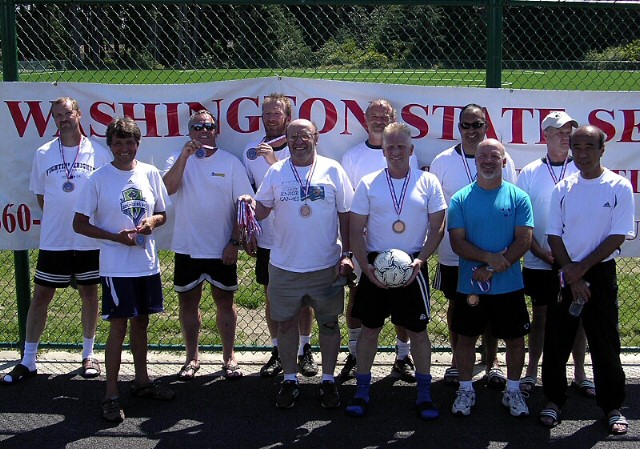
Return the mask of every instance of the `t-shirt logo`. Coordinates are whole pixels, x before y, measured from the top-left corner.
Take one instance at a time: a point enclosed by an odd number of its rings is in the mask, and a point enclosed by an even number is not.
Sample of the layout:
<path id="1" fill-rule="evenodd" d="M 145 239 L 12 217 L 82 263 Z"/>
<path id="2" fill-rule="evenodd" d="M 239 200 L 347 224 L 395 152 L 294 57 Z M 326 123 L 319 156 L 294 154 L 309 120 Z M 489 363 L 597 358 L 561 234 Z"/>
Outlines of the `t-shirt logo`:
<path id="1" fill-rule="evenodd" d="M 309 199 L 310 201 L 323 200 L 325 199 L 325 192 L 323 186 L 310 186 L 308 194 L 305 198 L 304 193 L 304 189 L 300 187 L 300 192 L 301 200 Z"/>
<path id="2" fill-rule="evenodd" d="M 142 191 L 134 187 L 130 187 L 123 191 L 122 190 L 121 205 L 121 211 L 132 220 L 135 226 L 138 226 L 140 222 L 145 215 L 146 211 L 146 203 L 144 199 Z"/>

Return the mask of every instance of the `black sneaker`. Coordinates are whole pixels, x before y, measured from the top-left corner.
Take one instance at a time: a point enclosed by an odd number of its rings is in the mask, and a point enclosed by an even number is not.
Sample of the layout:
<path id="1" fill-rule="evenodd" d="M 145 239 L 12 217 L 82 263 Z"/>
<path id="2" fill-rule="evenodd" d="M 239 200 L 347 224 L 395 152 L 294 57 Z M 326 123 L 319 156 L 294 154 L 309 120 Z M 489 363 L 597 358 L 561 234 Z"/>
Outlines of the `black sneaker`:
<path id="1" fill-rule="evenodd" d="M 124 412 L 120 406 L 119 397 L 115 396 L 116 397 L 107 398 L 103 399 L 101 406 L 102 411 L 102 415 L 104 419 L 110 422 L 119 423 L 123 421 L 125 417 Z"/>
<path id="2" fill-rule="evenodd" d="M 307 377 L 312 377 L 318 374 L 319 371 L 317 363 L 314 360 L 313 355 L 311 349 L 311 345 L 308 343 L 303 346 L 303 355 L 298 357 L 298 362 L 299 372 L 303 375 Z"/>
<path id="3" fill-rule="evenodd" d="M 415 373 L 415 369 L 410 355 L 408 355 L 402 359 L 396 359 L 393 366 L 392 371 L 393 374 L 398 376 L 404 381 L 410 383 L 416 383 Z"/>
<path id="4" fill-rule="evenodd" d="M 286 380 L 281 383 L 281 387 L 279 391 L 276 396 L 275 403 L 276 407 L 281 408 L 289 408 L 293 407 L 296 398 L 298 397 L 299 393 L 298 382 L 290 380 Z"/>
<path id="5" fill-rule="evenodd" d="M 349 353 L 346 358 L 344 362 L 344 366 L 341 371 L 340 374 L 341 379 L 346 380 L 350 379 L 355 378 L 356 372 L 357 359 L 355 355 L 351 353 Z"/>
<path id="6" fill-rule="evenodd" d="M 340 396 L 337 389 L 336 383 L 327 380 L 320 383 L 320 387 L 319 391 L 320 401 L 323 408 L 333 409 L 339 407 L 341 403 Z"/>
<path id="7" fill-rule="evenodd" d="M 264 364 L 260 370 L 260 377 L 275 377 L 283 370 L 277 346 L 272 349 L 272 350 L 270 359 Z"/>

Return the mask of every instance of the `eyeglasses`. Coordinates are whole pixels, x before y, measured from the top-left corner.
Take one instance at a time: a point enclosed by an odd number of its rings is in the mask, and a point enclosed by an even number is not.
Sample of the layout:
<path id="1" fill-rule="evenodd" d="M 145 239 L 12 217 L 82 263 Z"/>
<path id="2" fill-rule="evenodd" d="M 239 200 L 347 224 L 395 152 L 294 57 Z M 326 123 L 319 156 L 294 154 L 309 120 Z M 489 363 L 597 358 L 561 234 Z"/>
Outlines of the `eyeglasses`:
<path id="1" fill-rule="evenodd" d="M 476 129 L 478 129 L 484 127 L 486 123 L 484 122 L 477 121 L 472 123 L 461 122 L 459 125 L 461 128 L 467 130 L 471 128 Z"/>
<path id="2" fill-rule="evenodd" d="M 208 131 L 211 131 L 216 129 L 216 128 L 215 124 L 211 123 L 203 123 L 201 124 L 195 124 L 191 125 L 190 129 L 197 131 L 201 131 L 204 129 Z"/>
<path id="3" fill-rule="evenodd" d="M 308 142 L 312 140 L 313 138 L 317 133 L 300 133 L 298 134 L 294 134 L 287 137 L 288 140 L 294 142 L 298 140 L 299 139 L 303 141 L 304 142 Z"/>

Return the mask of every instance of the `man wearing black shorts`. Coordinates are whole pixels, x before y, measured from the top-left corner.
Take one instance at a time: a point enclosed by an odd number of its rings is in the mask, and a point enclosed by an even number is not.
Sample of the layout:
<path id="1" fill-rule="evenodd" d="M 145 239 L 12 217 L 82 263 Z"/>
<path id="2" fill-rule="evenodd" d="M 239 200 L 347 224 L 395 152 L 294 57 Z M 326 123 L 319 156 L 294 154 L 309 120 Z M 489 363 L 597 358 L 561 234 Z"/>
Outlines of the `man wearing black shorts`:
<path id="1" fill-rule="evenodd" d="M 189 121 L 189 139 L 181 150 L 168 159 L 163 180 L 175 203 L 175 219 L 172 248 L 175 253 L 174 285 L 179 297 L 179 315 L 186 348 L 185 363 L 176 376 L 180 381 L 191 381 L 200 367 L 198 345 L 202 320 L 199 306 L 202 294 L 203 282 L 207 281 L 211 286 L 213 298 L 217 307 L 216 322 L 222 340 L 223 356 L 223 375 L 229 379 L 238 379 L 243 376 L 235 357 L 234 346 L 237 321 L 237 313 L 234 301 L 234 293 L 237 289 L 237 264 L 239 244 L 239 231 L 236 225 L 235 201 L 238 196 L 252 192 L 245 170 L 238 158 L 216 146 L 218 123 L 210 112 L 203 110 L 193 114 Z"/>
<path id="2" fill-rule="evenodd" d="M 34 295 L 27 315 L 25 348 L 22 361 L 0 380 L 3 385 L 11 385 L 27 379 L 37 373 L 36 358 L 38 345 L 46 324 L 48 307 L 58 288 L 64 288 L 75 282 L 82 302 L 82 314 L 83 348 L 80 375 L 86 378 L 97 377 L 100 373 L 100 366 L 93 353 L 98 313 L 98 285 L 100 281 L 98 270 L 99 251 L 97 241 L 77 234 L 72 230 L 73 208 L 89 174 L 112 159 L 107 149 L 83 136 L 80 127 L 81 112 L 77 100 L 66 97 L 55 99 L 52 105 L 51 113 L 59 133 L 59 137 L 38 148 L 34 159 L 30 183 L 30 188 L 36 195 L 38 203 L 43 210 L 38 260 L 34 280 Z"/>
<path id="3" fill-rule="evenodd" d="M 437 248 L 443 236 L 446 204 L 439 182 L 433 174 L 410 168 L 409 162 L 413 149 L 410 130 L 406 124 L 392 123 L 385 127 L 383 133 L 383 150 L 387 163 L 387 168 L 363 177 L 356 190 L 350 214 L 350 241 L 355 256 L 362 268 L 362 274 L 351 314 L 362 321 L 362 325 L 357 344 L 356 395 L 345 410 L 349 416 L 363 416 L 368 409 L 371 378 L 371 369 L 378 346 L 378 337 L 386 318 L 390 316 L 394 325 L 406 328 L 411 341 L 416 370 L 415 374 L 418 393 L 416 401 L 417 412 L 421 419 L 429 420 L 437 418 L 440 414 L 431 399 L 431 347 L 427 330 L 430 314 L 430 297 L 428 283 L 427 260 Z M 373 262 L 379 252 L 393 248 L 401 249 L 415 256 L 412 263 L 413 273 L 405 286 L 400 288 L 388 288 L 375 278 Z"/>

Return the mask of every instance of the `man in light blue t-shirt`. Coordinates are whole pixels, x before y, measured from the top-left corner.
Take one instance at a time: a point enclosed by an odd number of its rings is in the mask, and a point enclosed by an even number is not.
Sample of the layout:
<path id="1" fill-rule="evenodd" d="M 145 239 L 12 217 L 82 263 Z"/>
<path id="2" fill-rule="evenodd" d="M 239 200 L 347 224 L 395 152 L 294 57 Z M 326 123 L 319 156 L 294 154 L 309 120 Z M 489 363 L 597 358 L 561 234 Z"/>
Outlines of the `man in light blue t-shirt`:
<path id="1" fill-rule="evenodd" d="M 455 351 L 460 377 L 460 384 L 451 413 L 464 416 L 469 415 L 472 407 L 475 403 L 475 394 L 472 384 L 472 373 L 475 356 L 475 345 L 478 337 L 489 326 L 494 337 L 504 339 L 507 353 L 507 385 L 502 398 L 503 405 L 508 408 L 513 416 L 526 416 L 530 413 L 519 388 L 519 380 L 524 364 L 525 349 L 524 336 L 529 332 L 530 324 L 524 296 L 520 259 L 529 248 L 532 237 L 533 217 L 530 199 L 524 191 L 502 179 L 502 169 L 506 163 L 504 146 L 496 139 L 487 139 L 479 144 L 476 153 L 477 180 L 455 193 L 451 200 L 448 218 L 448 227 L 453 251 L 460 256 L 458 283 L 451 329 L 460 335 Z"/>

